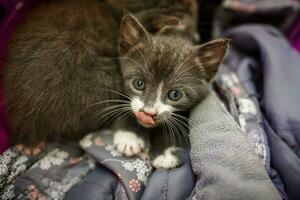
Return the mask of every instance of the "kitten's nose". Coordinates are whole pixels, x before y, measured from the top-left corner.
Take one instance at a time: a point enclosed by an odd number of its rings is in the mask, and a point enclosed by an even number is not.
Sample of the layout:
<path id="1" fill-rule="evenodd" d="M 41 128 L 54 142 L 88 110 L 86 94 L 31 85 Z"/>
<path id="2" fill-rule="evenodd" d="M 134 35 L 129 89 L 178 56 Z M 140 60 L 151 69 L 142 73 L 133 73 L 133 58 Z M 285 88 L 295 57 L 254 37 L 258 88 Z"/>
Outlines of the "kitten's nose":
<path id="1" fill-rule="evenodd" d="M 148 107 L 144 108 L 143 107 L 142 111 L 147 114 L 153 117 L 157 115 L 157 111 L 155 109 L 147 108 Z"/>

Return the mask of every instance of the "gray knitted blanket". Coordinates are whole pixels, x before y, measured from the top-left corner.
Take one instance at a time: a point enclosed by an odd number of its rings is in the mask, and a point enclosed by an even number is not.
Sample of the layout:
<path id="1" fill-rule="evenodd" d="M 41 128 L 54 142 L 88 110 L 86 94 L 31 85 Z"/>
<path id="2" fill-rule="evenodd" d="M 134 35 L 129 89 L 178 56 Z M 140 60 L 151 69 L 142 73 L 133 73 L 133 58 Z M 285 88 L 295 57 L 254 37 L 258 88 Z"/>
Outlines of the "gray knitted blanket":
<path id="1" fill-rule="evenodd" d="M 255 153 L 254 148 L 242 130 L 238 126 L 232 117 L 228 113 L 222 105 L 221 101 L 212 93 L 200 104 L 196 107 L 191 115 L 191 120 L 197 122 L 197 127 L 193 122 L 190 135 L 191 147 L 191 153 L 190 153 L 193 171 L 197 175 L 198 179 L 196 185 L 196 195 L 198 199 L 225 200 L 245 200 L 252 200 L 256 199 L 264 200 L 268 200 L 280 199 L 279 195 L 271 182 L 261 161 Z"/>

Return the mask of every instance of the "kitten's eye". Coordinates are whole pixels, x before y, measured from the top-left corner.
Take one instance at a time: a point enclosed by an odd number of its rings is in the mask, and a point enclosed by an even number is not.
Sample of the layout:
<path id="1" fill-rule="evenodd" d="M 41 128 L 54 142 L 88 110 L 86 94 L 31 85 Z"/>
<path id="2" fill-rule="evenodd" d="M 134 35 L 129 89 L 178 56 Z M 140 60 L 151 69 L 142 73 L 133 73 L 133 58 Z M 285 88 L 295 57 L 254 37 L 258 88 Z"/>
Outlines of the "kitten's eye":
<path id="1" fill-rule="evenodd" d="M 144 90 L 146 86 L 145 82 L 143 80 L 139 79 L 135 79 L 134 81 L 133 79 L 133 85 L 135 89 L 140 90 Z"/>
<path id="2" fill-rule="evenodd" d="M 176 90 L 170 90 L 168 93 L 168 98 L 173 101 L 178 101 L 180 98 L 181 100 L 182 94 L 180 91 Z"/>

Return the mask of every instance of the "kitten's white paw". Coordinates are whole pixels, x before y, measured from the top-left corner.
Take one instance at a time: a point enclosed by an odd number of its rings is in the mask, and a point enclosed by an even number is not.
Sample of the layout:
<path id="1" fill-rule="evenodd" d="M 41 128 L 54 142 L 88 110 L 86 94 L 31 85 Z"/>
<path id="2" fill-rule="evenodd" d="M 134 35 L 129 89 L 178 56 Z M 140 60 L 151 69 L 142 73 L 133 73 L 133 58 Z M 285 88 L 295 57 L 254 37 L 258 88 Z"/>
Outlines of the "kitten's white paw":
<path id="1" fill-rule="evenodd" d="M 179 160 L 176 156 L 171 153 L 179 148 L 171 147 L 167 149 L 166 149 L 164 153 L 163 154 L 156 157 L 152 162 L 152 166 L 156 168 L 160 168 L 169 169 L 174 168 L 180 165 L 181 164 Z"/>
<path id="2" fill-rule="evenodd" d="M 144 141 L 135 134 L 134 132 L 120 130 L 114 133 L 113 143 L 114 145 L 121 154 L 123 154 L 127 156 L 131 156 L 139 154 L 144 148 L 145 146 Z"/>

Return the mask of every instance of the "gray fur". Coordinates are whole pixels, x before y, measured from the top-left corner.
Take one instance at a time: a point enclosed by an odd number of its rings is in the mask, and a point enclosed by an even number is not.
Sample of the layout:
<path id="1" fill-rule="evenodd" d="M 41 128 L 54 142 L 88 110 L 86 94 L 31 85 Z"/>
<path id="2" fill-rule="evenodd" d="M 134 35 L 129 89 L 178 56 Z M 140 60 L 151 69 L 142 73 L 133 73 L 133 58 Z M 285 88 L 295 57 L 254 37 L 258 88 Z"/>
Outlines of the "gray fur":
<path id="1" fill-rule="evenodd" d="M 95 0 L 63 0 L 59 1 L 53 0 L 38 5 L 32 10 L 25 21 L 17 30 L 9 47 L 8 55 L 5 60 L 3 75 L 4 94 L 13 142 L 34 145 L 41 141 L 62 141 L 77 140 L 89 132 L 105 126 L 105 122 L 111 122 L 112 110 L 104 110 L 116 106 L 116 101 L 122 101 L 124 84 L 128 86 L 128 72 L 137 70 L 134 66 L 126 67 L 126 63 L 121 58 L 122 72 L 118 60 L 119 18 L 111 6 L 104 2 L 99 2 Z M 152 77 L 151 82 L 155 91 L 155 81 L 166 79 L 168 74 L 191 53 L 197 50 L 188 39 L 171 34 L 153 36 L 145 31 L 135 17 L 130 18 L 128 14 L 125 21 L 137 23 L 134 28 L 140 29 L 144 39 L 148 38 L 148 44 L 144 43 L 142 51 L 149 65 L 147 77 Z M 191 107 L 194 103 L 202 98 L 206 87 L 201 81 L 209 77 L 204 77 L 202 65 L 198 70 L 196 66 L 186 73 L 200 78 L 193 80 L 183 80 L 180 86 L 189 84 L 193 91 L 189 92 L 190 98 L 179 104 L 184 111 Z M 165 16 L 167 9 L 163 6 L 153 10 L 152 5 L 149 5 L 151 12 L 137 12 L 139 17 L 144 20 L 148 27 L 175 27 L 180 20 L 176 20 L 172 17 Z M 127 49 L 131 54 L 127 52 L 126 56 L 136 60 L 141 63 L 141 56 L 134 50 L 139 44 L 133 42 L 132 46 Z M 121 25 L 121 44 L 124 35 L 130 36 L 132 30 Z M 183 70 L 189 64 L 200 66 L 200 62 L 193 58 L 183 65 Z M 218 64 L 210 66 L 204 70 L 215 72 Z M 176 11 L 180 1 L 175 0 L 175 8 L 170 5 L 170 10 Z M 215 55 L 221 60 L 224 55 L 224 49 L 220 48 L 220 54 Z M 225 47 L 227 40 L 217 42 Z M 126 86 L 125 91 L 127 96 L 132 95 Z M 107 101 L 114 99 L 114 103 Z M 181 11 L 180 16 L 185 17 Z M 186 1 L 182 1 L 185 6 Z M 152 15 L 154 10 L 156 15 Z M 151 43 L 151 48 L 147 46 Z"/>

